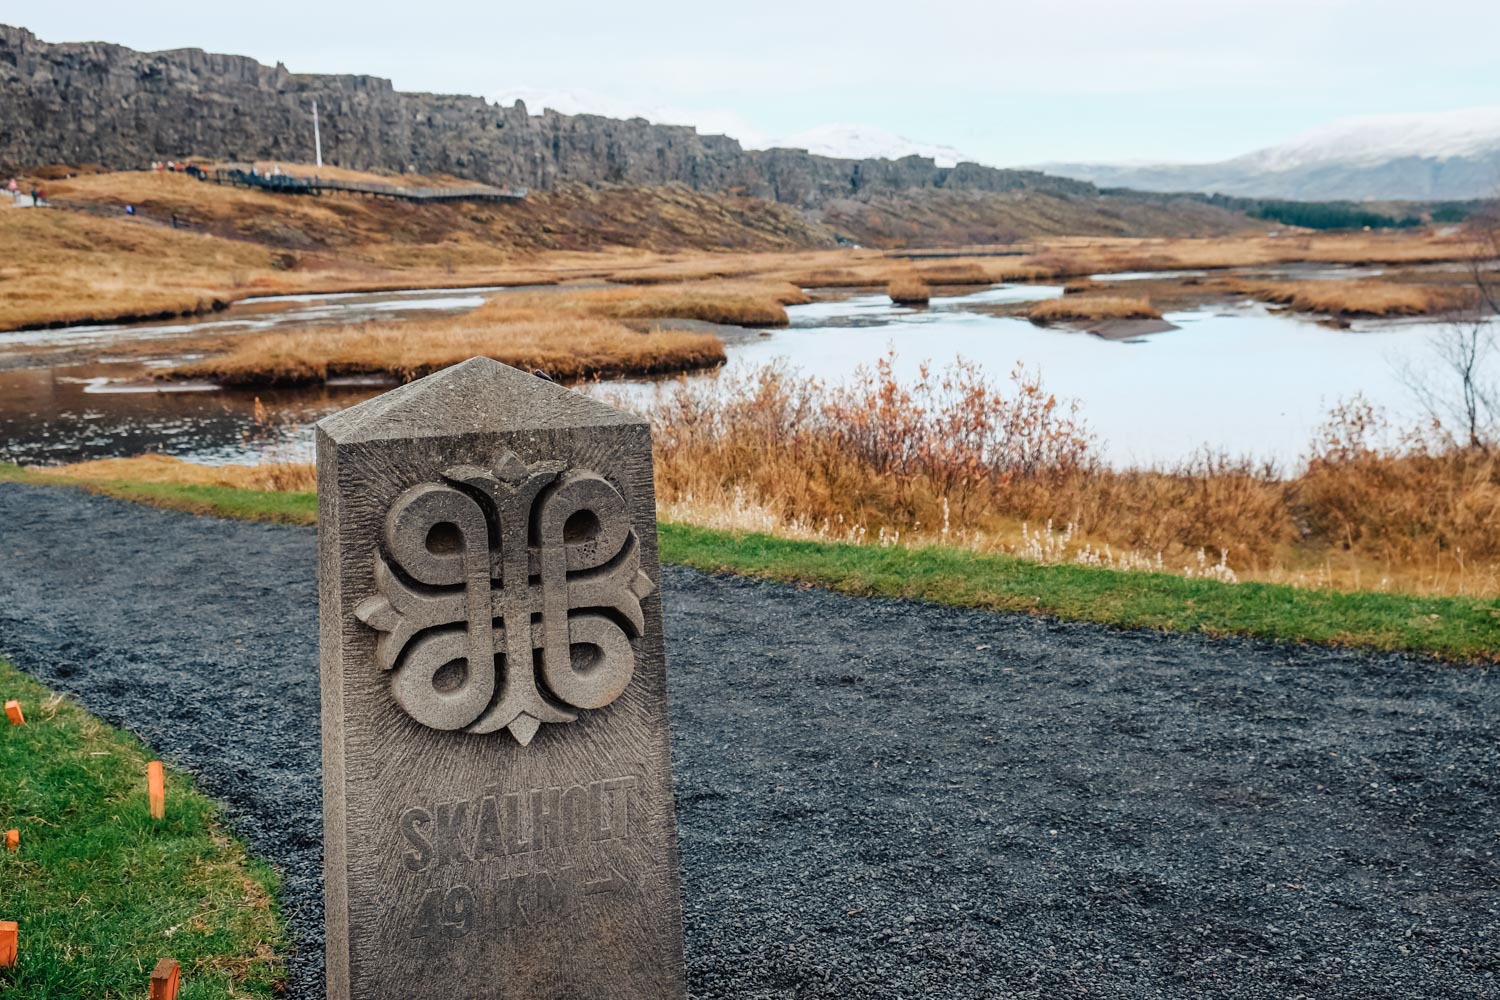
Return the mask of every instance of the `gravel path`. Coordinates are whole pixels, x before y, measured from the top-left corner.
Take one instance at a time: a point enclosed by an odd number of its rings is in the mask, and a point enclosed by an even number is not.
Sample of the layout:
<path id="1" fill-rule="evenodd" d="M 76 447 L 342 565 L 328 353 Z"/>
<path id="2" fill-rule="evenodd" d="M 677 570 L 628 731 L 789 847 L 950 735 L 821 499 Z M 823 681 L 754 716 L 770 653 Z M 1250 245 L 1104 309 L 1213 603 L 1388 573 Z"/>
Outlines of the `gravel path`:
<path id="1" fill-rule="evenodd" d="M 1133 997 L 1500 997 L 1500 671 L 1437 666 L 1408 658 L 1136 632 L 839 595 L 670 568 L 665 577 L 691 992 L 698 998 Z M 25 669 L 147 740 L 225 802 L 234 827 L 281 869 L 299 949 L 293 957 L 293 997 L 320 996 L 320 806 L 313 531 L 194 518 L 68 492 L 0 483 L 0 649 Z"/>

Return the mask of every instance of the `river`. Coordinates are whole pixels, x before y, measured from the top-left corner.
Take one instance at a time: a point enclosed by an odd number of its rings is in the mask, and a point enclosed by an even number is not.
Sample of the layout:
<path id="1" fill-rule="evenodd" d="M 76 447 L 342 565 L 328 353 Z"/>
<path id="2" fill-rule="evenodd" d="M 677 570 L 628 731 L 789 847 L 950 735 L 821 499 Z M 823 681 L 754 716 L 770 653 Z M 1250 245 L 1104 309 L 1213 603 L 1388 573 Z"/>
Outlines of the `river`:
<path id="1" fill-rule="evenodd" d="M 1418 416 L 1402 371 L 1431 369 L 1445 326 L 1435 322 L 1363 321 L 1340 331 L 1248 301 L 1167 314 L 1176 329 L 1120 341 L 981 312 L 988 305 L 1060 296 L 1057 286 L 1009 285 L 947 298 L 920 309 L 893 306 L 884 295 L 864 294 L 788 308 L 791 326 L 732 340 L 726 377 L 777 359 L 817 377 L 836 381 L 894 350 L 898 371 L 910 377 L 924 360 L 941 367 L 959 357 L 978 363 L 1000 381 L 1019 363 L 1042 374 L 1047 388 L 1063 399 L 1077 400 L 1109 461 L 1120 466 L 1172 462 L 1204 446 L 1269 459 L 1291 468 L 1332 405 L 1358 393 L 1407 422 Z M 347 323 L 373 318 L 462 313 L 500 288 L 296 296 L 249 300 L 213 316 L 167 323 L 108 325 L 0 335 L 0 393 L 0 458 L 32 465 L 156 451 L 202 462 L 255 461 L 265 453 L 309 457 L 312 421 L 389 387 L 382 380 L 351 380 L 314 389 L 243 391 L 188 384 L 167 389 L 140 376 L 170 358 L 109 357 L 109 346 L 209 332 L 231 336 L 280 327 Z M 279 418 L 273 426 L 258 425 L 253 418 L 257 396 Z M 651 392 L 650 383 L 622 381 L 618 388 L 637 397 Z M 80 364 L 80 348 L 99 356 Z"/>

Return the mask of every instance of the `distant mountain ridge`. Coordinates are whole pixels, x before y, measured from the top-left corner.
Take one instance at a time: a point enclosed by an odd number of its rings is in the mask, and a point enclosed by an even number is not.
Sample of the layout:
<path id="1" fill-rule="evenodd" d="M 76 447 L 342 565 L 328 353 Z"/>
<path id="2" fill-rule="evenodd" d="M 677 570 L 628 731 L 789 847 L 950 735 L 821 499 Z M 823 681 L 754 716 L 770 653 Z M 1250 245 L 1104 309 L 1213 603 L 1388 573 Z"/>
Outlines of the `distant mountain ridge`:
<path id="1" fill-rule="evenodd" d="M 1214 164 L 1134 164 L 1046 163 L 1035 168 L 1101 185 L 1151 191 L 1196 191 L 1253 197 L 1305 200 L 1463 200 L 1491 197 L 1500 192 L 1500 105 L 1429 114 L 1372 115 L 1343 119 L 1309 131 L 1280 144 Z"/>

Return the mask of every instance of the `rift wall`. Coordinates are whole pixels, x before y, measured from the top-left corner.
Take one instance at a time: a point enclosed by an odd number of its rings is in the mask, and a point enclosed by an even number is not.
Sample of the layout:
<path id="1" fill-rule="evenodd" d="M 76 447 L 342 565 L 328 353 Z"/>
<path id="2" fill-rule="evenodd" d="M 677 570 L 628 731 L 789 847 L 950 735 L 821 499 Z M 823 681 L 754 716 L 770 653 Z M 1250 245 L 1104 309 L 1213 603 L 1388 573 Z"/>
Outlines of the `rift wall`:
<path id="1" fill-rule="evenodd" d="M 1093 195 L 1094 185 L 1035 172 L 1003 170 L 968 163 L 944 169 L 929 159 L 849 160 L 815 156 L 801 150 L 745 151 L 734 138 L 699 134 L 692 128 L 552 112 L 532 116 L 521 102 L 508 108 L 475 97 L 398 92 L 389 80 L 371 76 L 297 74 L 244 57 L 190 49 L 145 53 L 106 43 L 47 44 L 25 29 L 0 25 L 0 172 L 57 163 L 96 163 L 115 168 L 142 167 L 151 161 L 196 155 L 235 160 L 312 161 L 309 105 L 319 101 L 325 162 L 351 168 L 445 172 L 480 181 L 545 189 L 565 182 L 646 184 L 683 183 L 697 190 L 738 193 L 808 207 L 869 192 L 938 188 L 993 192 L 1032 190 L 1064 195 Z"/>

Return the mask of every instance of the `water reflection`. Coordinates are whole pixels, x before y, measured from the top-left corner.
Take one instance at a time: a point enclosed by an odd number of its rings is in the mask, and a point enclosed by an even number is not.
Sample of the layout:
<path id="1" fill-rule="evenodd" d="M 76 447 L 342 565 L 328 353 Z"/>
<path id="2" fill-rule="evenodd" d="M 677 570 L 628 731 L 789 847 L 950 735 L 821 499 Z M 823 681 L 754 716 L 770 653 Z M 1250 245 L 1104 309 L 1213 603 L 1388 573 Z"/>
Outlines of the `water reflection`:
<path id="1" fill-rule="evenodd" d="M 942 366 L 960 357 L 979 364 L 998 381 L 1020 364 L 1043 374 L 1047 388 L 1061 398 L 1076 400 L 1111 462 L 1120 466 L 1172 462 L 1206 446 L 1294 465 L 1333 405 L 1358 393 L 1389 410 L 1398 422 L 1419 419 L 1400 371 L 1427 368 L 1434 362 L 1434 340 L 1445 331 L 1441 323 L 1368 321 L 1340 331 L 1251 302 L 1223 304 L 1165 315 L 1178 329 L 1118 342 L 1058 327 L 1041 328 L 1023 319 L 987 315 L 971 309 L 1011 290 L 998 289 L 956 299 L 934 300 L 934 308 L 914 311 L 892 307 L 882 297 L 791 307 L 792 326 L 730 349 L 726 377 L 781 359 L 808 375 L 838 382 L 889 351 L 895 351 L 897 374 L 912 379 L 925 359 Z M 621 383 L 628 397 L 654 392 L 650 382 Z"/>
<path id="2" fill-rule="evenodd" d="M 157 451 L 207 463 L 255 462 L 268 452 L 311 460 L 311 424 L 322 417 L 384 390 L 379 387 L 361 386 L 307 390 L 267 390 L 255 393 L 229 391 L 89 393 L 90 380 L 77 377 L 76 370 L 36 369 L 0 373 L 0 460 L 29 464 L 55 464 L 102 457 L 122 457 Z M 257 426 L 254 413 L 257 394 L 279 421 L 273 428 Z"/>
<path id="3" fill-rule="evenodd" d="M 205 316 L 144 323 L 84 325 L 51 330 L 0 332 L 0 356 L 24 348 L 33 353 L 39 349 L 102 346 L 114 343 L 212 334 L 222 336 L 261 332 L 278 328 L 339 325 L 368 321 L 464 313 L 479 307 L 488 296 L 517 286 L 495 286 L 478 288 L 311 294 L 257 297 L 236 302 L 228 311 Z"/>
<path id="4" fill-rule="evenodd" d="M 1076 399 L 1111 461 L 1121 465 L 1174 461 L 1205 445 L 1293 464 L 1332 404 L 1358 393 L 1410 420 L 1416 416 L 1398 369 L 1429 366 L 1441 323 L 1370 321 L 1339 331 L 1247 301 L 1168 314 L 1177 329 L 1119 342 L 979 311 L 992 305 L 1060 296 L 1058 286 L 1011 285 L 935 300 L 927 308 L 894 307 L 882 293 L 789 307 L 790 326 L 728 345 L 728 378 L 778 359 L 812 376 L 838 381 L 890 351 L 896 352 L 898 374 L 913 378 L 924 359 L 942 366 L 960 357 L 978 363 L 998 382 L 1019 364 L 1042 372 L 1048 388 L 1061 398 Z M 257 395 L 287 424 L 269 435 L 254 423 L 255 392 L 218 390 L 164 392 L 147 380 L 121 381 L 122 365 L 98 364 L 0 372 L 0 459 L 44 464 L 158 451 L 204 462 L 255 461 L 269 449 L 310 456 L 313 421 L 384 390 L 381 380 L 353 379 L 311 390 L 262 390 Z M 272 322 L 291 311 L 301 323 L 321 322 L 342 302 L 357 310 L 464 308 L 481 296 L 471 291 L 300 296 L 242 304 L 216 320 L 196 321 L 199 329 Z M 178 335 L 185 324 L 146 324 L 128 328 L 97 328 L 96 333 L 117 339 L 147 335 L 168 326 Z M 657 382 L 614 383 L 612 391 L 639 399 L 653 392 Z"/>

